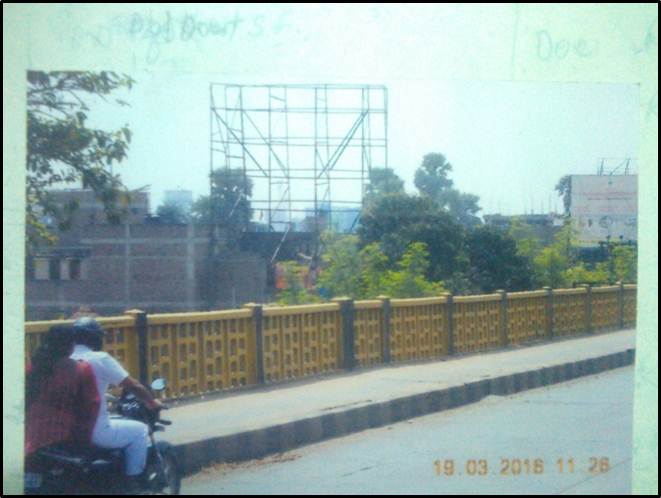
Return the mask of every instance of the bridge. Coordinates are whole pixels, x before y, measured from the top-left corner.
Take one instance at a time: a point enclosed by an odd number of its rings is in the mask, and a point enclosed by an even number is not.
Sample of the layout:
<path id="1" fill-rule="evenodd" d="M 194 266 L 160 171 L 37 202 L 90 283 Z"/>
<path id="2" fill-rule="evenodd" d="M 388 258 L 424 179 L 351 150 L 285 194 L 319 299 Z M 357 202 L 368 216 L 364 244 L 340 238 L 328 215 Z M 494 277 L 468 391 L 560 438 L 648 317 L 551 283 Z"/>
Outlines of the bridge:
<path id="1" fill-rule="evenodd" d="M 322 441 L 415 420 L 422 416 L 434 417 L 495 397 L 560 388 L 564 382 L 631 365 L 634 361 L 636 286 L 619 284 L 615 286 L 550 289 L 519 293 L 500 292 L 477 296 L 443 296 L 415 299 L 336 300 L 325 304 L 286 307 L 251 305 L 239 310 L 149 315 L 136 309 L 123 316 L 99 319 L 108 331 L 105 348 L 145 382 L 162 375 L 169 381 L 168 399 L 174 407 L 168 415 L 174 422 L 166 437 L 176 445 L 183 470 L 189 475 L 218 462 L 237 462 L 266 457 Z M 26 327 L 27 354 L 37 346 L 49 326 L 62 322 L 27 322 Z M 570 425 L 576 412 L 569 411 L 563 420 Z M 479 438 L 490 426 L 475 426 Z"/>

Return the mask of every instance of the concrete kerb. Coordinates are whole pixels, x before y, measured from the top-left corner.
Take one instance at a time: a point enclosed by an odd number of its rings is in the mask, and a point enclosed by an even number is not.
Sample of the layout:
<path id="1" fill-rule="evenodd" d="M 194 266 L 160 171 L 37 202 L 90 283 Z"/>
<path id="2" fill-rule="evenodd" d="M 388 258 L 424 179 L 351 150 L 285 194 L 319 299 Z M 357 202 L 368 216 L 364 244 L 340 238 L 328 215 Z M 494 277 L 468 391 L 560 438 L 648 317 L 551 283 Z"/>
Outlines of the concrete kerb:
<path id="1" fill-rule="evenodd" d="M 383 426 L 416 417 L 439 412 L 477 402 L 490 395 L 502 396 L 566 381 L 633 364 L 635 359 L 635 349 L 630 349 L 622 352 L 554 366 L 541 368 L 468 383 L 463 385 L 395 399 L 338 412 L 321 415 L 265 428 L 183 444 L 175 446 L 178 463 L 185 476 L 215 463 L 236 462 L 260 458 L 324 440 Z"/>

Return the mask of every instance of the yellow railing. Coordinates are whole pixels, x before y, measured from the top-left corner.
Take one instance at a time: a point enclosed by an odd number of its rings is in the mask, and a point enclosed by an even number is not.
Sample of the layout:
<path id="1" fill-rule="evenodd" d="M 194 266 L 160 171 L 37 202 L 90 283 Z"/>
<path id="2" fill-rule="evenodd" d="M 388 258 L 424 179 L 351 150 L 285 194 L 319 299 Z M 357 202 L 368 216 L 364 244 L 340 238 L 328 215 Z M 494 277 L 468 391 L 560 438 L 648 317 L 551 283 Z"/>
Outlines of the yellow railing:
<path id="1" fill-rule="evenodd" d="M 635 325 L 636 321 L 637 285 L 624 285 L 623 296 L 623 321 L 625 326 L 631 326 Z"/>
<path id="2" fill-rule="evenodd" d="M 150 315 L 147 328 L 148 368 L 148 380 L 159 377 L 168 379 L 171 392 L 183 396 L 254 384 L 256 379 L 255 358 L 255 338 L 252 312 L 248 309 L 212 312 Z"/>
<path id="3" fill-rule="evenodd" d="M 275 306 L 247 305 L 240 310 L 147 315 L 140 311 L 129 311 L 123 316 L 98 318 L 107 333 L 104 349 L 120 361 L 132 375 L 145 382 L 161 376 L 168 380 L 170 397 L 184 397 L 257 384 L 275 382 L 360 366 L 442 357 L 456 353 L 479 352 L 508 345 L 632 326 L 636 318 L 636 285 L 618 285 L 602 287 L 552 290 L 453 297 L 449 294 L 437 297 L 414 299 L 379 299 L 359 301 L 340 299 L 324 304 L 279 307 Z M 26 322 L 26 358 L 31 355 L 51 325 L 72 325 L 70 321 Z"/>
<path id="4" fill-rule="evenodd" d="M 378 364 L 383 362 L 383 345 L 382 332 L 384 325 L 384 318 L 383 301 L 379 300 L 355 301 L 354 327 L 355 331 L 354 344 L 355 358 L 358 365 L 363 366 Z"/>
<path id="5" fill-rule="evenodd" d="M 586 288 L 570 289 L 554 290 L 552 294 L 553 310 L 552 309 L 553 323 L 553 331 L 556 336 L 565 336 L 578 334 L 588 330 L 587 315 L 588 311 L 587 306 L 587 300 L 588 292 Z"/>
<path id="6" fill-rule="evenodd" d="M 329 304 L 292 306 L 284 307 L 263 307 L 263 341 L 264 381 L 270 382 L 300 377 L 340 369 L 341 357 L 341 333 L 342 327 L 339 304 L 334 303 Z"/>
<path id="7" fill-rule="evenodd" d="M 595 331 L 610 330 L 618 328 L 620 316 L 618 286 L 609 286 L 607 287 L 599 287 L 591 289 L 591 326 Z"/>
<path id="8" fill-rule="evenodd" d="M 396 361 L 437 357 L 447 354 L 448 348 L 447 298 L 446 296 L 434 298 L 408 299 L 392 299 L 391 304 L 392 309 L 391 324 L 391 337 L 390 344 L 391 358 Z"/>
<path id="9" fill-rule="evenodd" d="M 540 291 L 509 293 L 507 295 L 507 338 L 509 343 L 514 344 L 518 344 L 540 339 L 544 338 L 548 335 L 549 327 L 548 304 L 549 296 L 547 291 Z"/>
<path id="10" fill-rule="evenodd" d="M 498 347 L 501 343 L 501 325 L 502 299 L 500 294 L 493 294 L 489 295 L 482 295 L 459 297 L 454 298 L 453 325 L 455 351 L 464 353 L 492 349 Z"/>

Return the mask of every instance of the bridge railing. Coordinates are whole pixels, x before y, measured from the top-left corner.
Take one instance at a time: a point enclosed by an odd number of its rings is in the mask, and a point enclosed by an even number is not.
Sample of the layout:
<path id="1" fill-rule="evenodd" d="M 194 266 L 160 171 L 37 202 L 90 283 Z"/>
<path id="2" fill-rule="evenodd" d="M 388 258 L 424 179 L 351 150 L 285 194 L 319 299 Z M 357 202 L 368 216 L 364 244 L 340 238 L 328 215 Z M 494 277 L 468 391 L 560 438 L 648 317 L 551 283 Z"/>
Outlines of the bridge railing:
<path id="1" fill-rule="evenodd" d="M 502 290 L 488 295 L 464 296 L 443 295 L 436 297 L 413 299 L 391 299 L 384 296 L 371 300 L 334 299 L 331 303 L 282 307 L 251 304 L 237 310 L 192 313 L 148 314 L 138 310 L 127 311 L 125 315 L 98 319 L 106 330 L 105 350 L 122 362 L 131 374 L 145 383 L 162 376 L 168 380 L 168 397 L 178 398 L 261 384 L 276 383 L 322 373 L 381 364 L 446 357 L 453 354 L 472 353 L 549 339 L 625 328 L 636 324 L 636 285 L 620 285 L 508 293 Z M 30 357 L 51 325 L 74 323 L 70 321 L 26 322 L 26 358 Z"/>

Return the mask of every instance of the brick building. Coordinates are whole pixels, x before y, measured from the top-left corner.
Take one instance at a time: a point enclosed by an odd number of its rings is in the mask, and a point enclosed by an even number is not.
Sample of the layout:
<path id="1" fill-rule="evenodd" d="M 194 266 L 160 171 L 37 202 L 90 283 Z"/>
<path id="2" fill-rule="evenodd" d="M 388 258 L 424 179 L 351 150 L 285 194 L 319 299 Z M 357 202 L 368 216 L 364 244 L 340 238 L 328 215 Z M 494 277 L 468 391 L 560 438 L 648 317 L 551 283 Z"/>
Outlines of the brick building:
<path id="1" fill-rule="evenodd" d="M 80 204 L 71 229 L 60 233 L 57 245 L 39 251 L 27 262 L 26 303 L 26 317 L 30 320 L 68 317 L 81 307 L 87 307 L 100 315 L 115 315 L 136 307 L 151 313 L 191 311 L 237 307 L 246 302 L 266 300 L 267 261 L 255 253 L 228 253 L 217 258 L 212 269 L 208 258 L 209 227 L 190 225 L 169 225 L 150 222 L 148 194 L 142 193 L 132 198 L 128 206 L 128 216 L 122 225 L 108 225 L 101 205 L 90 191 L 70 191 L 57 192 L 59 203 L 74 199 Z"/>

